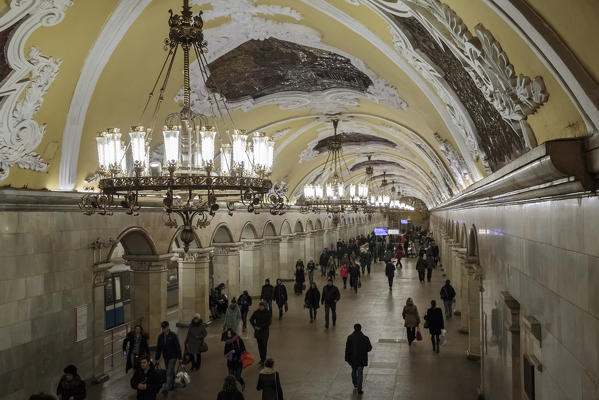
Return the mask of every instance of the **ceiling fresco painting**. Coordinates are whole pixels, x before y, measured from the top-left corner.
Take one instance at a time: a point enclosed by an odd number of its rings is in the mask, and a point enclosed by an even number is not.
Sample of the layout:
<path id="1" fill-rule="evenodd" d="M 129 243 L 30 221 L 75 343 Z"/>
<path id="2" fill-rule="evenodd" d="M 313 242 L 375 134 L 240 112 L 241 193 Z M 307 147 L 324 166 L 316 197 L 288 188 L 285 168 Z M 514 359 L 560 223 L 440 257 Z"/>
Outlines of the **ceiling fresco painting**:
<path id="1" fill-rule="evenodd" d="M 211 91 L 219 93 L 229 101 L 238 101 L 249 96 L 254 99 L 267 95 L 288 91 L 301 91 L 306 92 L 323 91 L 335 88 L 344 88 L 364 93 L 372 83 L 372 79 L 352 65 L 349 59 L 332 52 L 273 38 L 262 40 L 250 40 L 241 45 L 209 64 L 211 73 L 206 85 Z"/>

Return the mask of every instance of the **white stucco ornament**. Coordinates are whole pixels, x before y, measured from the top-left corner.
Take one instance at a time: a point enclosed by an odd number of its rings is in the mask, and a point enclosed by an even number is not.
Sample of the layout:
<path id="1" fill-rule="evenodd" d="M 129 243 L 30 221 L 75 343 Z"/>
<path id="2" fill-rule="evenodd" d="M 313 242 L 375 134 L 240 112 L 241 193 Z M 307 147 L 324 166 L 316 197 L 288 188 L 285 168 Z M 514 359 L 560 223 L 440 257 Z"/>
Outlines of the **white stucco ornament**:
<path id="1" fill-rule="evenodd" d="M 70 0 L 12 0 L 9 9 L 0 18 L 0 31 L 4 31 L 18 24 L 5 47 L 6 60 L 11 70 L 0 88 L 0 92 L 5 96 L 0 106 L 0 182 L 8 177 L 10 168 L 14 165 L 36 171 L 45 171 L 48 166 L 35 151 L 45 135 L 45 124 L 39 124 L 33 119 L 43 102 L 43 97 L 56 77 L 62 60 L 43 55 L 40 49 L 31 46 L 25 55 L 25 44 L 30 35 L 40 26 L 53 26 L 62 21 L 67 8 L 74 3 Z"/>

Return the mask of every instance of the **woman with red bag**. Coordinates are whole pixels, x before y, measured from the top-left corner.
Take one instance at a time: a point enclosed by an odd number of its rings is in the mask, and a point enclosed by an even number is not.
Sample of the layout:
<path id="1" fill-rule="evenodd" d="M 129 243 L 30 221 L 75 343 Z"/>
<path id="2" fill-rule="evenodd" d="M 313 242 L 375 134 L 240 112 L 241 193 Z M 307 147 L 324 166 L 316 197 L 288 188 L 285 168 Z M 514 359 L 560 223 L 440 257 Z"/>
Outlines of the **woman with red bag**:
<path id="1" fill-rule="evenodd" d="M 342 276 L 343 281 L 344 289 L 346 289 L 347 280 L 349 273 L 348 274 L 348 269 L 345 263 L 341 265 L 339 271 L 341 278 Z"/>
<path id="2" fill-rule="evenodd" d="M 234 376 L 241 385 L 243 391 L 245 387 L 245 383 L 241 375 L 243 368 L 242 355 L 246 350 L 243 340 L 231 329 L 226 329 L 226 338 L 225 342 L 224 353 L 227 363 L 228 370 L 230 375 Z"/>
<path id="3" fill-rule="evenodd" d="M 420 319 L 417 307 L 416 306 L 411 298 L 408 298 L 404 307 L 402 314 L 405 322 L 404 325 L 407 331 L 407 335 L 409 346 L 415 340 L 420 331 L 416 331 L 420 323 Z M 420 333 L 420 339 L 417 340 L 422 340 L 422 337 Z"/>

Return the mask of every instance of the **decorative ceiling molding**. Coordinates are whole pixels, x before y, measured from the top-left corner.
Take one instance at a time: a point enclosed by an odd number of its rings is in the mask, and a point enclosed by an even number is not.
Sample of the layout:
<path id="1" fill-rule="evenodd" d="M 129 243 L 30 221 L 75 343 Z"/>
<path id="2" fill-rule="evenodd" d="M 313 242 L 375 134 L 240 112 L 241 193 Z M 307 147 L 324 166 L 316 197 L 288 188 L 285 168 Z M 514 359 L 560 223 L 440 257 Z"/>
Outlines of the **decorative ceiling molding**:
<path id="1" fill-rule="evenodd" d="M 461 189 L 464 189 L 473 183 L 472 177 L 463 158 L 455 149 L 448 140 L 441 137 L 438 133 L 434 133 L 434 137 L 438 144 L 441 151 L 447 160 L 451 171 L 454 177 Z"/>
<path id="2" fill-rule="evenodd" d="M 320 33 L 311 28 L 298 24 L 275 21 L 260 17 L 264 15 L 279 15 L 301 20 L 301 14 L 289 8 L 272 5 L 257 5 L 255 0 L 221 0 L 213 4 L 208 0 L 195 0 L 191 3 L 201 6 L 212 4 L 213 10 L 204 12 L 203 19 L 207 22 L 225 16 L 230 16 L 230 21 L 217 27 L 204 30 L 204 36 L 208 44 L 205 55 L 209 64 L 251 39 L 263 40 L 269 38 L 274 38 L 320 49 L 338 54 L 350 60 L 352 65 L 369 77 L 372 82 L 365 93 L 349 89 L 334 89 L 321 92 L 283 92 L 258 98 L 228 103 L 230 109 L 241 109 L 245 111 L 268 104 L 278 104 L 283 109 L 309 108 L 316 113 L 342 112 L 349 107 L 356 107 L 362 98 L 400 110 L 404 109 L 408 106 L 401 98 L 396 89 L 368 68 L 362 60 L 341 50 L 323 43 Z M 192 97 L 192 108 L 200 114 L 211 115 L 215 113 L 210 101 L 211 92 L 205 87 L 197 61 L 191 67 Z M 174 100 L 178 101 L 182 100 L 182 90 Z"/>
<path id="3" fill-rule="evenodd" d="M 43 97 L 57 75 L 61 61 L 43 55 L 40 49 L 31 47 L 25 57 L 25 45 L 32 32 L 43 26 L 54 26 L 62 21 L 67 8 L 73 4 L 71 0 L 34 0 L 30 1 L 12 0 L 8 10 L 0 18 L 0 31 L 6 30 L 19 23 L 5 49 L 5 56 L 11 71 L 0 88 L 0 93 L 5 96 L 0 106 L 0 182 L 8 177 L 10 167 L 16 164 L 20 167 L 37 171 L 45 171 L 48 166 L 35 151 L 45 134 L 45 124 L 39 125 L 33 118 L 43 103 Z"/>
<path id="4" fill-rule="evenodd" d="M 59 177 L 59 190 L 72 190 L 76 184 L 77 168 L 82 134 L 89 105 L 99 79 L 112 54 L 132 24 L 152 0 L 121 0 L 116 8 L 107 21 L 87 57 L 84 64 L 73 95 L 67 116 L 62 141 L 62 150 Z"/>

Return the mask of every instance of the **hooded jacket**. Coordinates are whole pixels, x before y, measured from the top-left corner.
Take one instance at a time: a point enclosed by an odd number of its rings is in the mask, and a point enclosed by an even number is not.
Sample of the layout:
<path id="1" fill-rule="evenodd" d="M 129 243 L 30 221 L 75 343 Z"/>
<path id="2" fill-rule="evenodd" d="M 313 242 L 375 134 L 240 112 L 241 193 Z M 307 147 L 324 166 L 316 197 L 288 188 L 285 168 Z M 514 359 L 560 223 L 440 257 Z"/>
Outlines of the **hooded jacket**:
<path id="1" fill-rule="evenodd" d="M 271 368 L 263 368 L 260 372 L 256 389 L 259 391 L 262 390 L 262 400 L 284 400 L 283 393 L 280 381 L 279 373 Z"/>

